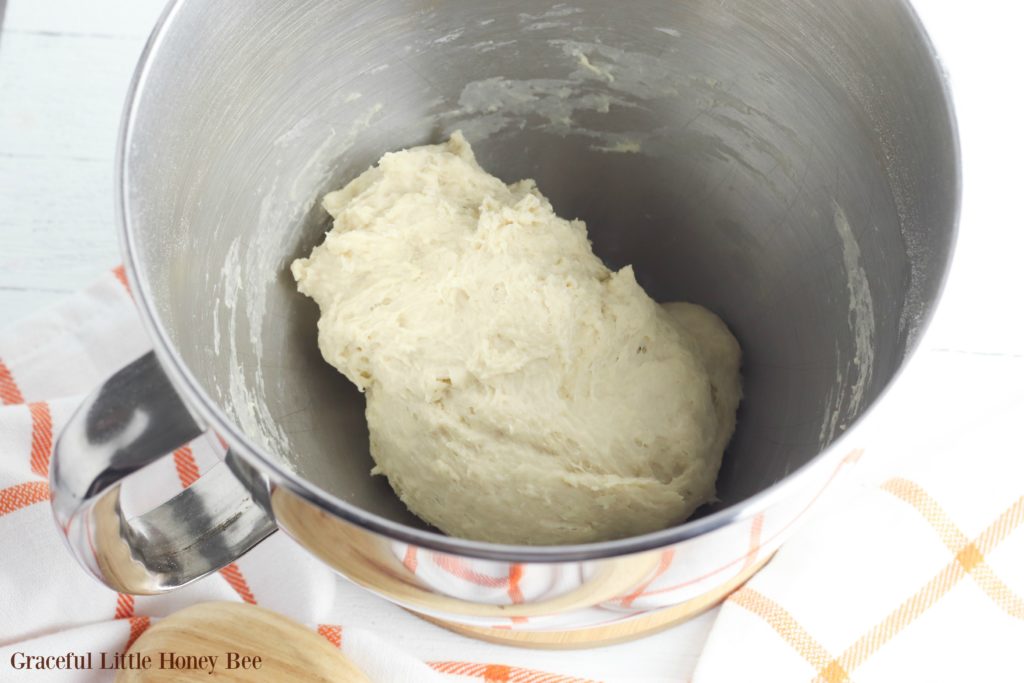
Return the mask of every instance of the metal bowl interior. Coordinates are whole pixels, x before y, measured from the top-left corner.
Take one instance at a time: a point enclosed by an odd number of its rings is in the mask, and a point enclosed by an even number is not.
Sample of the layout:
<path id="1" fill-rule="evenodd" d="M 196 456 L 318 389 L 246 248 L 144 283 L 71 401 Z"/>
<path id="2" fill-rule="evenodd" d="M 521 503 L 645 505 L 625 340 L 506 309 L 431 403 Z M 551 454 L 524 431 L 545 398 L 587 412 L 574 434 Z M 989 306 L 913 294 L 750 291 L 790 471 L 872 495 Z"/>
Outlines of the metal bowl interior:
<path id="1" fill-rule="evenodd" d="M 484 167 L 508 181 L 532 176 L 561 215 L 586 220 L 596 252 L 613 268 L 632 263 L 642 284 L 655 299 L 703 303 L 727 321 L 744 348 L 744 402 L 708 514 L 738 505 L 806 465 L 855 424 L 896 376 L 935 305 L 954 242 L 958 197 L 958 151 L 952 110 L 932 47 L 907 3 L 897 0 L 838 3 L 738 0 L 552 3 L 449 0 L 444 3 L 256 0 L 239 5 L 177 0 L 154 35 L 128 104 L 119 172 L 127 251 L 144 312 L 176 373 L 206 414 L 236 425 L 250 457 L 273 464 L 296 489 L 314 486 L 342 511 L 411 531 L 425 526 L 405 509 L 382 478 L 372 478 L 362 396 L 322 359 L 316 346 L 316 305 L 296 292 L 287 265 L 321 240 L 329 222 L 317 200 L 361 172 L 387 151 L 440 140 L 462 128 Z"/>

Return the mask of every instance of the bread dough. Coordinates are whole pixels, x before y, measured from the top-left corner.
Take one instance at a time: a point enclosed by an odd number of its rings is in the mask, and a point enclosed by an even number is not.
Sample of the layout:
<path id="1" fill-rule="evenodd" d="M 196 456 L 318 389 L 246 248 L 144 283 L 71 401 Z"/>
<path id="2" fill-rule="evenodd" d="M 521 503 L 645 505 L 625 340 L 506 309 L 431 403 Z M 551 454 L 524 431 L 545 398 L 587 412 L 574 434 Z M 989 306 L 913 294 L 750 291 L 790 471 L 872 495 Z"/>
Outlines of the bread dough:
<path id="1" fill-rule="evenodd" d="M 531 179 L 508 185 L 480 168 L 466 139 L 457 133 L 446 143 L 386 154 L 377 165 L 322 201 L 334 220 L 333 229 L 309 257 L 291 264 L 299 290 L 320 304 L 319 345 L 325 359 L 365 392 L 374 473 L 383 474 L 411 511 L 448 534 L 485 541 L 524 544 L 561 544 L 606 540 L 654 531 L 680 522 L 712 497 L 723 450 L 733 431 L 740 394 L 740 348 L 723 322 L 702 307 L 687 303 L 656 304 L 637 283 L 630 265 L 613 273 L 593 254 L 584 222 L 560 219 Z"/>

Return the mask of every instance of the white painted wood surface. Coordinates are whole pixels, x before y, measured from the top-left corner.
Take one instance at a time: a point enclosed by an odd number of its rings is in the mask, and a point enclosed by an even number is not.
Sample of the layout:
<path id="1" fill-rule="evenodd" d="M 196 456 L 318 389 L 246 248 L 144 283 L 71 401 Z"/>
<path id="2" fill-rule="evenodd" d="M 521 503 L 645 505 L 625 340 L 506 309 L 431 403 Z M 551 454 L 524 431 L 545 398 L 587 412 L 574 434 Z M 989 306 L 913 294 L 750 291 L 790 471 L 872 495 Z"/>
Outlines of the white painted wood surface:
<path id="1" fill-rule="evenodd" d="M 163 0 L 11 0 L 7 5 L 0 36 L 0 326 L 4 326 L 88 283 L 102 270 L 121 262 L 113 218 L 113 155 L 123 96 L 142 46 L 163 5 Z"/>

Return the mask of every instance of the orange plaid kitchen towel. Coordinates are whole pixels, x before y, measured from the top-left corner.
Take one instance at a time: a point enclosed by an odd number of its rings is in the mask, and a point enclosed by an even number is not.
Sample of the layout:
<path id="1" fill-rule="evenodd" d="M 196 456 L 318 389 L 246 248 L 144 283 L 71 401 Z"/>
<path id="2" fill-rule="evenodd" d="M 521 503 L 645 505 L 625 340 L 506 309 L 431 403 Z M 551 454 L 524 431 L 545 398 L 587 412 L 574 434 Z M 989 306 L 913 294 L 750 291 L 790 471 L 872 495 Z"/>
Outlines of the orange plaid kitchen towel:
<path id="1" fill-rule="evenodd" d="M 886 430 L 874 434 L 873 469 L 854 497 L 814 516 L 761 573 L 727 600 L 714 623 L 692 680 L 698 683 L 725 681 L 892 682 L 1023 681 L 1024 669 L 1020 655 L 1024 640 L 1024 448 L 1016 434 L 1024 417 L 1024 357 L 967 357 L 939 352 L 923 359 L 910 373 L 915 380 L 890 407 Z M 935 412 L 926 420 L 906 419 L 921 404 Z M 909 433 L 897 433 L 901 416 Z"/>
<path id="2" fill-rule="evenodd" d="M 112 672 L 12 670 L 10 658 L 19 652 L 60 655 L 69 651 L 122 652 L 152 621 L 197 601 L 231 599 L 260 604 L 307 623 L 344 651 L 376 682 L 438 681 L 548 683 L 591 681 L 629 683 L 767 681 L 1007 681 L 1024 679 L 1017 652 L 1024 638 L 1024 455 L 1011 433 L 1024 411 L 1024 360 L 920 353 L 896 390 L 885 399 L 884 420 L 875 420 L 853 492 L 832 496 L 749 584 L 732 595 L 725 605 L 692 621 L 638 641 L 592 651 L 558 652 L 519 650 L 472 641 L 443 631 L 336 577 L 282 534 L 277 534 L 217 574 L 166 596 L 136 597 L 111 592 L 85 575 L 64 548 L 50 517 L 46 479 L 54 438 L 84 393 L 149 347 L 119 270 L 60 305 L 0 331 L 0 549 L 0 681 L 110 681 Z M 125 508 L 137 512 L 187 486 L 219 457 L 222 445 L 204 436 L 142 472 L 125 487 Z M 515 576 L 490 576 L 484 588 L 504 594 L 512 590 Z"/>

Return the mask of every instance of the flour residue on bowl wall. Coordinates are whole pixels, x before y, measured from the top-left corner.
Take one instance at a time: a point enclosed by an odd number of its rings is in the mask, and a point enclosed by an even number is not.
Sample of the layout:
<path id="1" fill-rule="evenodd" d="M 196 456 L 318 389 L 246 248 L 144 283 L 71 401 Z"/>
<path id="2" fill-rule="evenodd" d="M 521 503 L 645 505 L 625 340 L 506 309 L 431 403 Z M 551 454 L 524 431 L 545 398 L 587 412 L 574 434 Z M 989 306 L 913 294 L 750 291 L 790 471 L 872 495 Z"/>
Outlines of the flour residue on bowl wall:
<path id="1" fill-rule="evenodd" d="M 525 79 L 498 76 L 466 82 L 455 107 L 429 114 L 428 120 L 439 123 L 444 137 L 460 129 L 470 142 L 478 142 L 507 130 L 536 130 L 562 137 L 590 138 L 592 150 L 603 153 L 638 154 L 659 158 L 677 144 L 680 130 L 677 122 L 652 126 L 646 115 L 657 102 L 677 98 L 681 92 L 695 93 L 703 116 L 721 126 L 735 128 L 749 144 L 762 146 L 761 153 L 770 158 L 765 167 L 795 180 L 797 173 L 786 154 L 768 145 L 762 137 L 751 135 L 745 120 L 769 125 L 798 146 L 800 137 L 770 116 L 729 93 L 730 86 L 700 73 L 675 68 L 659 54 L 628 50 L 600 42 L 558 37 L 545 42 L 562 54 L 562 60 L 547 67 L 550 75 Z M 764 175 L 767 183 L 775 183 L 775 178 L 750 165 L 743 154 L 718 137 L 688 130 L 692 153 L 720 157 L 745 166 L 746 170 Z M 620 121 L 624 111 L 636 112 L 634 128 L 611 130 L 596 122 L 603 115 L 612 115 Z M 483 41 L 462 48 L 482 55 L 496 48 L 529 41 Z M 541 17 L 519 15 L 524 29 L 536 26 Z M 678 33 L 652 26 L 652 32 L 678 37 Z M 572 8 L 559 9 L 568 14 Z"/>
<path id="2" fill-rule="evenodd" d="M 241 238 L 235 238 L 229 247 L 221 273 L 221 284 L 223 288 L 222 302 L 227 312 L 227 331 L 229 366 L 228 384 L 226 402 L 222 387 L 218 384 L 213 387 L 221 401 L 243 432 L 253 437 L 260 437 L 280 454 L 287 455 L 287 435 L 279 429 L 263 399 L 265 392 L 260 358 L 262 346 L 255 331 L 258 327 L 250 317 L 250 342 L 253 346 L 253 351 L 250 355 L 255 365 L 251 373 L 244 372 L 243 359 L 239 351 L 239 340 L 238 321 L 243 312 L 239 299 L 243 291 L 244 282 L 240 252 Z M 252 375 L 255 390 L 251 390 L 246 380 L 247 375 Z M 258 288 L 246 289 L 250 293 Z M 216 343 L 219 348 L 219 335 Z"/>
<path id="3" fill-rule="evenodd" d="M 274 140 L 274 145 L 282 147 L 291 145 L 310 130 L 323 129 L 322 141 L 309 155 L 302 167 L 290 177 L 276 179 L 267 185 L 257 188 L 261 198 L 257 223 L 249 239 L 235 238 L 228 249 L 218 285 L 222 292 L 220 298 L 225 314 L 228 363 L 227 386 L 215 385 L 213 390 L 243 432 L 261 441 L 287 463 L 292 457 L 290 440 L 267 405 L 268 392 L 281 392 L 281 387 L 267 386 L 263 366 L 263 333 L 267 311 L 267 294 L 276 286 L 276 280 L 285 267 L 281 261 L 294 234 L 289 228 L 299 224 L 318 199 L 317 195 L 334 171 L 337 160 L 357 142 L 359 135 L 376 122 L 383 109 L 383 103 L 378 102 L 366 107 L 345 127 L 323 127 L 322 122 L 315 119 L 300 120 Z M 220 315 L 218 306 L 214 308 L 215 348 L 220 351 Z M 361 94 L 352 91 L 339 93 L 335 96 L 342 102 L 351 103 L 361 99 Z"/>
<path id="4" fill-rule="evenodd" d="M 565 62 L 559 69 L 552 68 L 552 77 L 524 79 L 495 77 L 468 82 L 462 89 L 457 108 L 441 113 L 439 117 L 446 135 L 459 128 L 470 141 L 478 141 L 510 128 L 530 128 L 561 136 L 578 136 L 592 139 L 594 151 L 613 153 L 656 153 L 657 145 L 648 145 L 649 141 L 670 133 L 669 128 L 614 131 L 591 128 L 581 124 L 578 115 L 582 113 L 608 114 L 614 107 L 637 109 L 643 101 L 677 95 L 681 87 L 694 78 L 670 69 L 653 55 L 628 51 L 599 43 L 558 38 L 547 42 L 564 54 Z M 494 48 L 488 41 L 472 46 L 483 53 Z M 525 27 L 535 25 L 528 22 L 540 18 L 521 15 Z"/>
<path id="5" fill-rule="evenodd" d="M 228 248 L 217 286 L 220 291 L 220 304 L 214 308 L 215 348 L 220 350 L 220 308 L 224 308 L 226 349 L 228 358 L 227 387 L 216 384 L 213 388 L 228 413 L 246 434 L 261 441 L 289 465 L 293 454 L 288 435 L 272 414 L 265 399 L 269 392 L 280 392 L 284 387 L 266 386 L 266 375 L 263 371 L 263 333 L 267 308 L 267 297 L 285 267 L 281 261 L 294 234 L 290 228 L 300 223 L 318 199 L 316 195 L 334 171 L 339 158 L 348 152 L 359 136 L 379 119 L 384 108 L 382 102 L 375 102 L 354 117 L 349 125 L 343 128 L 333 127 L 324 130 L 323 139 L 310 154 L 303 166 L 291 177 L 278 179 L 258 188 L 261 198 L 254 240 L 234 239 Z M 275 145 L 290 145 L 308 129 L 322 126 L 321 121 L 301 120 L 273 141 Z M 354 102 L 362 97 L 358 92 L 339 92 L 336 96 L 345 102 Z"/>
<path id="6" fill-rule="evenodd" d="M 848 321 L 854 346 L 852 359 L 844 365 L 841 350 L 836 346 L 836 373 L 835 382 L 828 395 L 819 437 L 819 447 L 824 448 L 834 439 L 838 432 L 849 426 L 848 422 L 859 414 L 873 373 L 875 324 L 873 302 L 868 278 L 861 261 L 861 250 L 844 211 L 837 203 L 833 202 L 833 221 L 841 243 L 843 263 L 847 283 L 848 299 Z"/>

